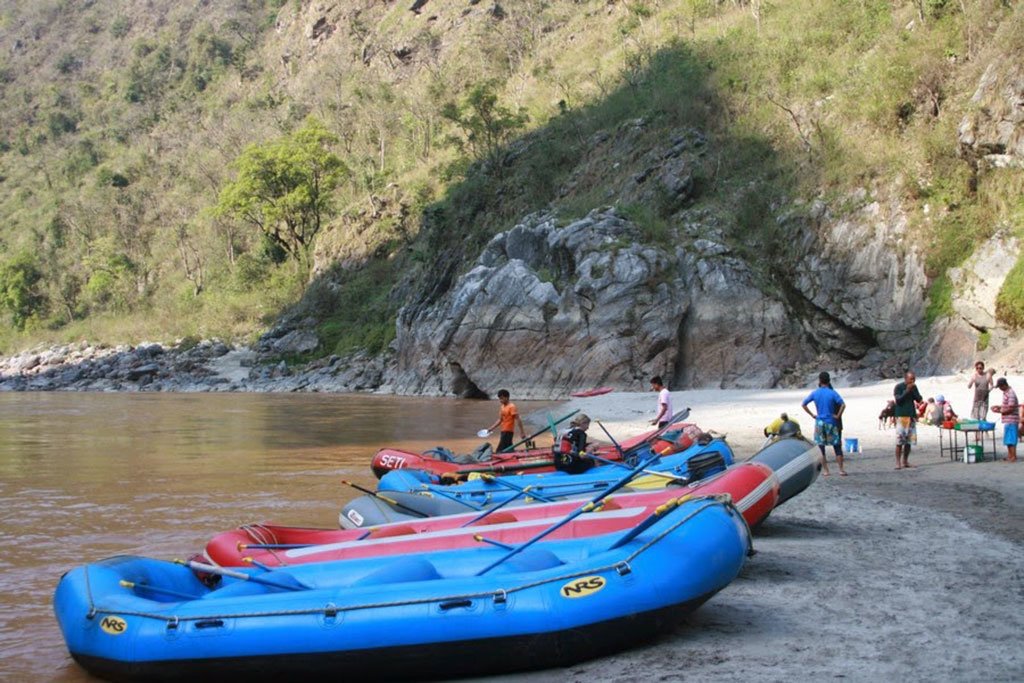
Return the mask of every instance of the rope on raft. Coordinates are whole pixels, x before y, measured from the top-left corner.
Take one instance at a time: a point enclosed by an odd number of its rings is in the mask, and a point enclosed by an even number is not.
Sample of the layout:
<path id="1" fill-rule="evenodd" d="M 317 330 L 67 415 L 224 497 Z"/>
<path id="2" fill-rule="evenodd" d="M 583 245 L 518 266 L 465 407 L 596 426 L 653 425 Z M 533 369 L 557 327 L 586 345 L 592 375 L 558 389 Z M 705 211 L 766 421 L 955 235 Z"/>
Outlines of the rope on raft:
<path id="1" fill-rule="evenodd" d="M 278 540 L 272 529 L 267 528 L 264 524 L 245 524 L 239 527 L 239 528 L 258 544 L 269 545 L 277 544 Z M 283 560 L 272 547 L 266 551 L 278 562 L 280 566 L 287 566 L 288 563 Z"/>

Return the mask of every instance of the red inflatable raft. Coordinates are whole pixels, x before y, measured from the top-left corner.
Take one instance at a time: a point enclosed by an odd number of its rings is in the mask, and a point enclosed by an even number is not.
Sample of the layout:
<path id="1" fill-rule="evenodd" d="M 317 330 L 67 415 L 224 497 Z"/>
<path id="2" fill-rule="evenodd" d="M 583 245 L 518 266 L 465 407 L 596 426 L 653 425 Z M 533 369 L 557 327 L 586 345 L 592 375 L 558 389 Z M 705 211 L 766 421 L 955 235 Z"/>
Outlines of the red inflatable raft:
<path id="1" fill-rule="evenodd" d="M 439 449 L 419 453 L 393 448 L 383 448 L 376 453 L 371 462 L 371 470 L 379 478 L 390 471 L 400 469 L 412 469 L 425 471 L 437 475 L 450 474 L 454 475 L 484 472 L 495 474 L 509 474 L 527 471 L 531 473 L 554 470 L 551 448 L 544 448 L 493 454 L 488 460 L 467 462 L 444 458 L 445 454 Z M 693 423 L 677 423 L 664 430 L 653 430 L 624 441 L 619 444 L 623 452 L 653 439 L 652 450 L 664 455 L 680 452 L 693 445 L 703 430 Z M 619 460 L 619 451 L 613 446 L 605 446 L 598 449 L 597 455 L 608 460 Z"/>
<path id="2" fill-rule="evenodd" d="M 581 505 L 581 499 L 503 508 L 487 513 L 476 512 L 384 525 L 371 529 L 335 530 L 288 527 L 266 524 L 246 525 L 214 537 L 205 547 L 205 555 L 211 562 L 224 566 L 242 566 L 252 562 L 278 566 L 354 558 L 412 553 L 472 546 L 484 542 L 512 544 L 525 542 Z M 685 487 L 671 486 L 640 492 L 626 490 L 605 500 L 597 510 L 582 515 L 553 533 L 549 538 L 574 538 L 632 528 L 668 502 L 685 495 L 697 496 L 729 494 L 749 525 L 754 526 L 766 519 L 778 500 L 779 483 L 772 469 L 765 465 L 749 462 L 734 466 L 716 476 Z"/>
<path id="3" fill-rule="evenodd" d="M 570 393 L 570 397 L 589 397 L 601 395 L 613 392 L 613 388 L 605 386 L 606 387 L 599 387 L 586 390 L 582 390 Z"/>

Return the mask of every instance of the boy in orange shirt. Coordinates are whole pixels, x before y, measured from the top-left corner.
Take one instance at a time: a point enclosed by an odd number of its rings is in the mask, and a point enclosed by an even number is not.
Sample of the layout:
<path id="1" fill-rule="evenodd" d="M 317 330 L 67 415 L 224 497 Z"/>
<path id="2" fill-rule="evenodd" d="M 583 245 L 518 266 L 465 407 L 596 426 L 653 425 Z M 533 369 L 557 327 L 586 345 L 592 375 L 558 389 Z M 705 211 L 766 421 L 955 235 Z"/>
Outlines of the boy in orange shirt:
<path id="1" fill-rule="evenodd" d="M 526 439 L 524 427 L 515 404 L 510 402 L 510 394 L 507 390 L 503 389 L 496 392 L 500 405 L 498 420 L 487 429 L 488 433 L 500 426 L 500 438 L 496 452 L 500 452 L 512 446 L 515 426 L 518 425 L 521 438 Z"/>

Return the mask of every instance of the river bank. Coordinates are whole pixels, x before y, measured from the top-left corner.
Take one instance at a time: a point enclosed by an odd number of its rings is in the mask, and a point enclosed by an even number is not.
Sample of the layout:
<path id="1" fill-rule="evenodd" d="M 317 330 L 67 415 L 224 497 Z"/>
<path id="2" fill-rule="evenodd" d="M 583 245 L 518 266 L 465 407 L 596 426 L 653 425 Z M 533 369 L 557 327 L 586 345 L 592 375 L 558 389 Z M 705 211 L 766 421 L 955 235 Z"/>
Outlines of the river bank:
<path id="1" fill-rule="evenodd" d="M 166 345 L 160 343 L 108 346 L 81 343 L 39 347 L 0 359 L 0 391 L 198 392 L 329 392 L 344 393 L 378 390 L 381 384 L 383 360 L 361 353 L 345 358 L 331 356 L 303 364 L 292 365 L 282 360 L 270 361 L 270 354 L 260 347 L 232 346 L 215 339 Z M 283 353 L 301 353 L 288 347 Z"/>
<path id="2" fill-rule="evenodd" d="M 286 321 L 271 329 L 250 345 L 232 344 L 216 339 L 199 340 L 188 338 L 170 343 L 147 342 L 112 346 L 85 342 L 38 346 L 7 357 L 0 356 L 0 391 L 199 392 L 300 392 L 349 393 L 372 392 L 381 394 L 491 398 L 499 387 L 508 387 L 518 399 L 562 400 L 572 391 L 588 388 L 563 381 L 545 384 L 517 383 L 511 371 L 492 384 L 480 384 L 480 379 L 455 362 L 423 366 L 414 375 L 401 371 L 394 349 L 375 355 L 360 351 L 345 356 L 331 355 L 304 362 L 321 344 L 309 321 Z M 832 369 L 836 385 L 870 386 L 880 378 L 899 374 L 898 364 L 891 360 L 874 367 Z M 735 383 L 724 378 L 718 379 L 722 388 L 735 384 L 746 389 L 728 389 L 731 395 L 743 396 L 747 392 L 774 391 L 769 380 L 749 377 Z M 780 386 L 804 386 L 813 382 L 820 368 L 808 364 L 778 380 Z M 646 376 L 634 376 L 624 384 L 614 384 L 613 403 L 638 394 L 618 390 L 646 388 Z M 1006 372 L 1021 374 L 1014 355 Z M 690 393 L 697 402 L 705 396 Z"/>

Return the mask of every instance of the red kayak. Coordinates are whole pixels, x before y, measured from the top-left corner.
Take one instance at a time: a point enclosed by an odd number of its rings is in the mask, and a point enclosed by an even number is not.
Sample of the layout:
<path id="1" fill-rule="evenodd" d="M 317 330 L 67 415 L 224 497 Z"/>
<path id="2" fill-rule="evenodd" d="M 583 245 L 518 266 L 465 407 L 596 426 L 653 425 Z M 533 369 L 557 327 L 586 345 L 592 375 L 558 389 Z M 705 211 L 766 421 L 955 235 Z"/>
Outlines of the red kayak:
<path id="1" fill-rule="evenodd" d="M 205 555 L 211 562 L 224 566 L 244 566 L 250 563 L 279 566 L 354 558 L 414 553 L 472 546 L 484 542 L 513 544 L 525 542 L 578 508 L 584 501 L 571 500 L 502 508 L 489 513 L 473 512 L 384 525 L 371 529 L 333 530 L 278 526 L 271 524 L 246 525 L 214 537 L 206 546 Z M 686 487 L 668 486 L 648 491 L 628 491 L 609 497 L 594 511 L 582 515 L 552 533 L 550 539 L 582 537 L 632 528 L 661 508 L 684 496 L 729 495 L 750 526 L 755 526 L 766 518 L 778 501 L 779 483 L 772 469 L 766 465 L 748 462 L 731 467 L 721 474 Z"/>
<path id="2" fill-rule="evenodd" d="M 579 391 L 570 393 L 570 396 L 579 398 L 596 396 L 611 393 L 614 388 L 605 386 L 606 387 L 591 388 L 593 389 Z"/>
<path id="3" fill-rule="evenodd" d="M 417 453 L 394 448 L 383 448 L 376 453 L 371 462 L 371 468 L 378 479 L 391 470 L 412 469 L 424 471 L 440 476 L 446 474 L 456 475 L 483 472 L 495 474 L 512 474 L 527 471 L 531 473 L 554 471 L 551 447 L 493 454 L 489 459 L 481 461 L 470 460 L 467 456 L 453 456 L 441 449 L 435 449 L 421 453 Z M 618 445 L 625 452 L 653 438 L 652 450 L 663 455 L 679 452 L 691 447 L 703 430 L 693 423 L 676 423 L 664 430 L 653 430 L 624 441 Z M 598 449 L 597 454 L 604 459 L 616 461 L 620 459 L 619 450 L 612 446 L 604 446 Z"/>

